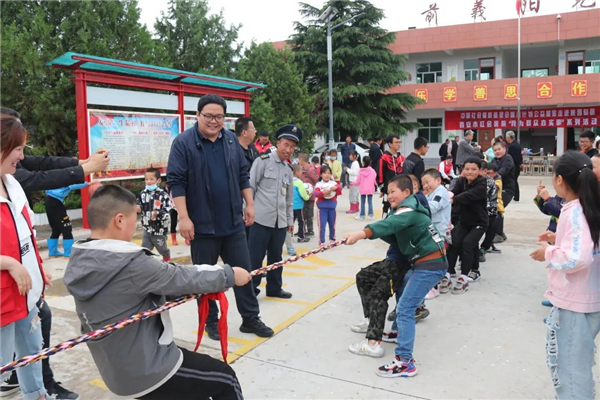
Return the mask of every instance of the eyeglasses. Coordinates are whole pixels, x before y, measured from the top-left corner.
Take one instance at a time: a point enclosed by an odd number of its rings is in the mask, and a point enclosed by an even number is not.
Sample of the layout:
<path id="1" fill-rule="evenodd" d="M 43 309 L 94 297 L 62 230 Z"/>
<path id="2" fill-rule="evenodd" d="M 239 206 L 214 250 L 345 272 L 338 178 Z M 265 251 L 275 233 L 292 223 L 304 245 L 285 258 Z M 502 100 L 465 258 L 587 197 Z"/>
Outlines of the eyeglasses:
<path id="1" fill-rule="evenodd" d="M 400 144 L 403 142 L 399 141 L 393 141 L 392 144 Z"/>
<path id="2" fill-rule="evenodd" d="M 224 115 L 220 115 L 204 114 L 201 113 L 200 115 L 202 115 L 207 122 L 215 121 L 217 122 L 221 122 L 223 121 L 225 117 Z"/>

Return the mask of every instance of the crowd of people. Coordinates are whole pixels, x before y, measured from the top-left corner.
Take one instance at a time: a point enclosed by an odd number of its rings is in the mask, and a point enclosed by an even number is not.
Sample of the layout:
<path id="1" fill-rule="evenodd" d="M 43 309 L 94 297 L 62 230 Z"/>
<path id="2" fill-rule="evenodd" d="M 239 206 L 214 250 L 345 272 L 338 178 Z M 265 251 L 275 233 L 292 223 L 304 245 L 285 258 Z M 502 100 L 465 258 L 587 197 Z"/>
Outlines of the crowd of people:
<path id="1" fill-rule="evenodd" d="M 316 239 L 319 246 L 341 239 L 336 234 L 337 205 L 343 190 L 349 190 L 349 212 L 358 220 L 370 220 L 364 229 L 346 236 L 347 246 L 362 240 L 382 239 L 389 245 L 384 259 L 366 267 L 357 274 L 356 283 L 365 319 L 350 328 L 366 338 L 348 347 L 351 353 L 375 357 L 385 356 L 381 341 L 396 343 L 395 358 L 375 371 L 381 377 L 412 377 L 418 372 L 414 357 L 415 323 L 429 315 L 425 302 L 446 293 L 461 295 L 483 277 L 480 266 L 488 254 L 501 254 L 496 244 L 506 240 L 503 217 L 509 204 L 520 199 L 518 180 L 523 159 L 513 131 L 494 139 L 489 154 L 473 143 L 473 131 L 442 145 L 437 169 L 424 167 L 429 144 L 426 138 L 415 138 L 411 154 L 400 154 L 401 140 L 396 134 L 385 138 L 374 138 L 367 156 L 360 158 L 350 136 L 341 147 L 341 163 L 334 148 L 320 158 L 294 152 L 304 136 L 301 128 L 292 124 L 278 128 L 272 145 L 268 131 L 258 135 L 251 117 L 238 118 L 234 133 L 223 127 L 228 104 L 218 95 L 205 95 L 199 100 L 195 125 L 173 140 L 166 173 L 167 189 L 163 188 L 161 171 L 150 167 L 145 174 L 145 187 L 138 196 L 117 185 L 106 185 L 96 189 L 87 208 L 91 238 L 75 243 L 63 204 L 68 192 L 86 187 L 85 176 L 105 170 L 110 161 L 109 152 L 96 153 L 86 160 L 24 157 L 27 133 L 15 111 L 2 109 L 1 202 L 2 220 L 1 272 L 2 276 L 1 363 L 39 351 L 50 339 L 51 311 L 43 299 L 44 285 L 51 285 L 52 278 L 44 269 L 36 241 L 27 193 L 46 189 L 46 204 L 53 231 L 48 243 L 50 256 L 70 257 L 63 281 L 74 299 L 84 334 L 167 301 L 166 297 L 190 293 L 217 293 L 233 287 L 238 312 L 243 320 L 239 331 L 267 338 L 275 333 L 260 317 L 261 274 L 252 278 L 251 271 L 282 260 L 284 247 L 293 255 L 292 237 L 300 244 Z M 548 230 L 539 236 L 540 247 L 531 254 L 532 259 L 549 263 L 548 303 L 554 306 L 548 320 L 548 364 L 558 397 L 587 399 L 593 390 L 592 368 L 594 339 L 600 329 L 600 156 L 594 148 L 592 132 L 581 134 L 581 153 L 568 152 L 555 161 L 553 181 L 555 197 L 540 183 L 534 203 L 551 218 Z M 199 391 L 214 399 L 243 399 L 241 387 L 231 366 L 205 355 L 191 352 L 176 346 L 168 312 L 147 320 L 87 344 L 104 381 L 113 394 L 144 399 L 183 398 L 189 393 Z M 24 399 L 75 399 L 79 396 L 54 381 L 48 360 L 21 368 L 9 379 L 22 390 Z M 177 229 L 190 248 L 192 266 L 170 264 L 168 234 L 176 245 Z M 282 268 L 267 272 L 265 296 L 289 300 L 293 294 L 284 290 Z M 224 333 L 217 301 L 210 300 L 206 329 L 209 338 L 219 340 Z M 139 213 L 144 230 L 142 246 L 132 243 Z M 379 192 L 384 216 L 376 221 L 373 198 Z M 395 296 L 396 308 L 388 315 L 388 300 Z M 385 318 L 393 320 L 391 330 L 385 331 Z M 63 235 L 63 252 L 58 252 L 58 238 Z M 155 248 L 163 260 L 153 255 Z"/>

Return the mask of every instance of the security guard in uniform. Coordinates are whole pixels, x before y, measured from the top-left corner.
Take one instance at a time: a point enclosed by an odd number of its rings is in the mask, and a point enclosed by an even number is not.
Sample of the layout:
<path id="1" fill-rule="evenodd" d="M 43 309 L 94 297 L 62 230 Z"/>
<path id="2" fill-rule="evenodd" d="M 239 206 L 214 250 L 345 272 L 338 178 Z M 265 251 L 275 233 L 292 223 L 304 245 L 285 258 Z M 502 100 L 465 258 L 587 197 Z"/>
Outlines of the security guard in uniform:
<path id="1" fill-rule="evenodd" d="M 253 190 L 255 209 L 255 222 L 250 228 L 250 235 L 248 245 L 250 252 L 250 259 L 253 271 L 260 268 L 266 252 L 268 265 L 282 260 L 282 253 L 287 231 L 293 232 L 293 178 L 292 171 L 287 161 L 294 153 L 297 143 L 302 139 L 303 133 L 301 129 L 295 125 L 291 124 L 282 127 L 276 133 L 277 144 L 276 151 L 262 155 L 253 163 L 250 173 L 250 184 Z M 270 297 L 291 298 L 292 294 L 282 289 L 282 267 L 268 272 L 267 277 L 266 295 Z M 261 281 L 260 275 L 253 280 L 256 293 L 260 293 L 258 287 Z"/>

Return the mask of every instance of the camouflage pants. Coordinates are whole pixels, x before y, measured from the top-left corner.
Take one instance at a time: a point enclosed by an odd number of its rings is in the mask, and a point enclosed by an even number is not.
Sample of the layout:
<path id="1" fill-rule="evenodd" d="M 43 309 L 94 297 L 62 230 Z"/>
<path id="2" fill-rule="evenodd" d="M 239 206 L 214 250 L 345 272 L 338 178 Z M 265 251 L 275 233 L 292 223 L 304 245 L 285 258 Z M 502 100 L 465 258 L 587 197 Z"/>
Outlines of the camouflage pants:
<path id="1" fill-rule="evenodd" d="M 410 264 L 389 260 L 384 260 L 370 265 L 362 269 L 356 276 L 356 284 L 361 300 L 365 318 L 369 318 L 369 325 L 366 338 L 372 340 L 381 340 L 388 308 L 388 299 L 393 296 L 395 291 L 401 284 L 407 271 L 410 269 Z"/>

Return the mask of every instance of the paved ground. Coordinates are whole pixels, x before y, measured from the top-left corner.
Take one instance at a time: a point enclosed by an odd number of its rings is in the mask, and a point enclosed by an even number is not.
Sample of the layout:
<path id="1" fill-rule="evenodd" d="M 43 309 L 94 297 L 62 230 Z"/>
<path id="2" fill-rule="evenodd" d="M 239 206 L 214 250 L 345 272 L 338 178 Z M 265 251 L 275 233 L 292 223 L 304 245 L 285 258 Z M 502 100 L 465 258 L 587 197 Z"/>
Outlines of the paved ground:
<path id="1" fill-rule="evenodd" d="M 478 398 L 518 399 L 549 398 L 553 396 L 545 361 L 544 341 L 545 327 L 542 320 L 550 310 L 540 305 L 546 284 L 544 264 L 530 261 L 528 254 L 535 246 L 537 234 L 545 229 L 548 219 L 540 213 L 531 201 L 539 178 L 522 177 L 522 201 L 508 206 L 506 228 L 509 241 L 501 245 L 503 255 L 490 255 L 482 268 L 483 279 L 462 296 L 447 294 L 427 302 L 432 315 L 418 325 L 415 353 L 420 374 L 410 379 L 384 379 L 375 375 L 375 368 L 393 358 L 393 344 L 384 344 L 386 355 L 380 359 L 355 356 L 347 351 L 348 345 L 361 339 L 361 335 L 350 332 L 349 325 L 363 318 L 353 277 L 360 268 L 384 257 L 386 246 L 379 241 L 363 242 L 353 247 L 339 247 L 284 268 L 285 289 L 295 294 L 292 300 L 276 300 L 260 296 L 261 316 L 278 334 L 267 340 L 239 332 L 240 319 L 230 290 L 229 323 L 230 361 L 238 374 L 245 396 L 252 399 L 310 398 L 329 399 L 354 398 L 368 399 L 409 398 L 439 399 Z M 80 393 L 83 399 L 115 399 L 105 387 L 85 346 L 81 345 L 51 358 L 55 375 L 67 387 Z M 52 344 L 78 335 L 78 324 L 72 299 L 66 291 L 61 279 L 66 263 L 64 259 L 51 259 L 44 264 L 54 273 L 54 286 L 47 292 L 54 315 Z M 186 304 L 171 311 L 177 343 L 192 349 L 196 338 L 197 315 L 193 304 Z M 338 238 L 365 225 L 345 214 L 347 197 L 343 195 L 338 210 Z M 205 337 L 200 351 L 219 357 L 219 344 Z M 187 245 L 172 247 L 174 258 L 183 263 L 189 262 Z M 316 247 L 316 239 L 296 248 L 300 252 Z M 550 178 L 544 178 L 546 185 L 551 187 Z"/>

